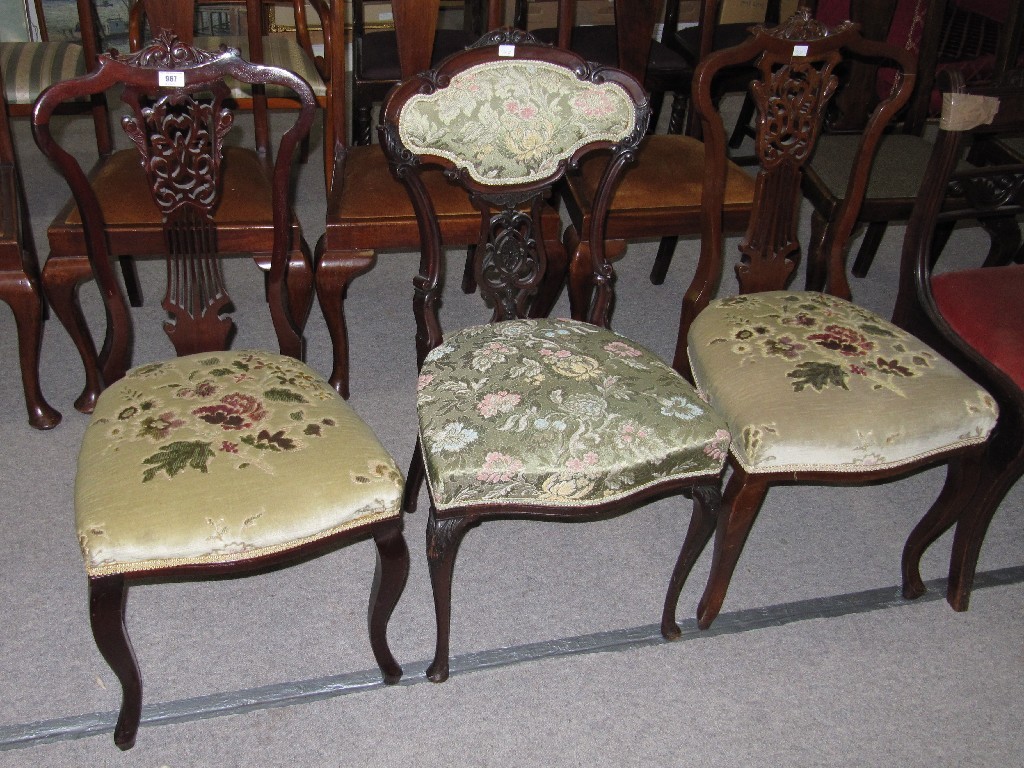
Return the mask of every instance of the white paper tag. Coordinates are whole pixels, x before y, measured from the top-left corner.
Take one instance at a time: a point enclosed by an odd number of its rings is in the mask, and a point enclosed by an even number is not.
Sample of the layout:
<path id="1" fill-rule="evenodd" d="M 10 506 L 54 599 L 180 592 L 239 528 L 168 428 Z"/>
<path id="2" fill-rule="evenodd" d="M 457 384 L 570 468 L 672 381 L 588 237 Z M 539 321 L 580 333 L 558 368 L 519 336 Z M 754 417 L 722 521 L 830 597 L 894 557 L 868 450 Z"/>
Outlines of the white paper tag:
<path id="1" fill-rule="evenodd" d="M 183 87 L 185 83 L 184 71 L 160 71 L 158 74 L 158 85 L 166 87 Z"/>
<path id="2" fill-rule="evenodd" d="M 514 57 L 516 48 L 515 45 L 509 44 L 503 44 L 498 46 L 498 55 L 501 57 Z"/>
<path id="3" fill-rule="evenodd" d="M 808 45 L 797 45 L 793 47 L 793 57 L 803 57 L 807 56 L 808 52 Z"/>

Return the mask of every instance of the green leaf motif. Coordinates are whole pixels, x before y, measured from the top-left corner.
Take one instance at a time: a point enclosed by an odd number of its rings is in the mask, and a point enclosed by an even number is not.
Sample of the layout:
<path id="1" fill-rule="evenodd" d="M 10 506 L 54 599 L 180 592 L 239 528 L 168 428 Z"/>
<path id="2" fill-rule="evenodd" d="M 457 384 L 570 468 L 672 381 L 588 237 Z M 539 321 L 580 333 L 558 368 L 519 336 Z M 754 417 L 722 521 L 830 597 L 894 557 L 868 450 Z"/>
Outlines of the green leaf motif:
<path id="1" fill-rule="evenodd" d="M 801 392 L 808 386 L 819 392 L 827 387 L 837 386 L 848 390 L 847 382 L 848 374 L 838 365 L 832 363 L 808 361 L 800 363 L 795 370 L 788 372 L 787 377 L 793 379 L 793 387 L 795 392 Z"/>
<path id="2" fill-rule="evenodd" d="M 875 335 L 890 338 L 896 338 L 896 335 L 890 330 L 881 326 L 871 323 L 865 323 L 860 326 L 860 330 L 866 335 Z"/>
<path id="3" fill-rule="evenodd" d="M 286 388 L 275 387 L 264 391 L 264 397 L 268 400 L 278 402 L 304 403 L 308 402 L 304 396 L 297 392 Z"/>
<path id="4" fill-rule="evenodd" d="M 216 368 L 209 372 L 211 376 L 222 377 L 227 376 L 231 376 L 235 375 L 235 371 L 229 368 Z"/>
<path id="5" fill-rule="evenodd" d="M 161 447 L 157 453 L 145 459 L 143 463 L 152 466 L 143 473 L 143 482 L 147 482 L 153 479 L 158 473 L 162 471 L 172 478 L 187 468 L 195 469 L 204 473 L 208 471 L 207 464 L 214 455 L 209 442 L 197 441 L 177 441 Z"/>

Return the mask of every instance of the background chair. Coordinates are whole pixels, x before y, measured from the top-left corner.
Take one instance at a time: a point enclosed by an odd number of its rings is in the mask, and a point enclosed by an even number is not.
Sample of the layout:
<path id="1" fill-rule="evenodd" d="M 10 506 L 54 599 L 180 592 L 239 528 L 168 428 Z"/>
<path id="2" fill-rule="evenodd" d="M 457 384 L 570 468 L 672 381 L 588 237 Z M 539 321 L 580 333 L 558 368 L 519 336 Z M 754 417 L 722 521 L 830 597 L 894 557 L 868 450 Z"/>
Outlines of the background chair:
<path id="1" fill-rule="evenodd" d="M 351 3 L 352 19 L 352 101 L 353 122 L 351 141 L 353 145 L 370 144 L 372 139 L 372 112 L 374 104 L 379 104 L 393 85 L 402 79 L 399 45 L 394 29 L 379 29 L 367 24 L 364 0 L 355 0 Z M 481 12 L 486 4 L 480 0 L 468 0 L 462 5 L 463 24 L 461 28 L 446 28 L 435 26 L 429 64 L 433 66 L 449 55 L 475 42 L 485 31 L 486 14 Z"/>
<path id="2" fill-rule="evenodd" d="M 647 129 L 649 106 L 641 84 L 618 69 L 591 66 L 570 51 L 536 44 L 517 30 L 507 29 L 446 60 L 438 70 L 406 80 L 390 94 L 382 110 L 380 141 L 414 205 L 422 234 L 421 268 L 414 281 L 414 309 L 417 325 L 419 438 L 403 507 L 412 512 L 425 473 L 430 499 L 426 546 L 437 620 L 437 644 L 427 677 L 438 683 L 448 678 L 452 574 L 459 544 L 467 528 L 494 518 L 592 519 L 627 510 L 651 498 L 691 488 L 698 504 L 713 507 L 727 435 L 717 415 L 703 405 L 690 385 L 654 355 L 606 329 L 615 275 L 603 259 L 603 222 L 610 191 Z M 524 318 L 530 295 L 542 282 L 547 259 L 540 219 L 551 187 L 580 156 L 600 148 L 612 150 L 601 185 L 591 238 L 594 272 L 603 276 L 587 322 Z M 439 166 L 463 187 L 479 209 L 478 226 L 487 238 L 476 249 L 476 279 L 493 312 L 490 324 L 467 327 L 443 339 L 438 311 L 444 240 L 424 166 Z"/>
<path id="3" fill-rule="evenodd" d="M 678 29 L 678 3 L 666 3 L 666 12 L 661 42 L 684 57 L 692 71 L 711 52 L 738 45 L 750 34 L 751 22 L 718 23 L 722 6 L 721 0 L 704 0 L 699 4 L 698 25 Z M 727 73 L 716 85 L 716 96 L 720 98 L 727 93 L 746 92 L 748 84 L 756 77 L 756 71 L 752 68 Z M 737 120 L 737 126 L 730 141 L 730 147 L 738 147 L 745 133 L 743 128 L 749 124 L 754 115 L 754 103 L 747 98 Z M 771 25 L 780 22 L 780 0 L 770 0 L 766 4 L 763 23 Z M 691 135 L 700 128 L 694 112 L 689 110 L 686 124 L 686 134 Z"/>
<path id="4" fill-rule="evenodd" d="M 328 168 L 328 195 L 325 233 L 316 247 L 316 293 L 332 338 L 333 366 L 330 381 L 345 397 L 349 392 L 349 360 L 345 313 L 345 297 L 353 280 L 373 267 L 379 252 L 397 251 L 406 253 L 420 248 L 420 230 L 411 202 L 400 182 L 394 178 L 380 146 L 349 146 L 347 141 L 344 55 L 327 56 L 332 65 L 329 121 L 333 128 L 330 151 L 333 161 Z M 392 0 L 396 34 L 404 78 L 429 69 L 438 9 L 438 0 Z M 438 172 L 429 174 L 437 214 L 445 246 L 474 246 L 481 237 L 479 213 L 458 186 Z M 565 253 L 560 244 L 561 224 L 558 210 L 549 205 L 543 213 L 543 232 L 549 257 L 548 276 L 534 303 L 538 308 L 551 306 L 562 289 L 566 270 Z M 332 40 L 344 40 L 343 17 L 332 13 Z M 499 26 L 500 2 L 490 1 L 488 28 Z"/>
<path id="5" fill-rule="evenodd" d="M 81 37 L 79 42 L 64 40 L 50 40 L 42 0 L 33 0 L 38 26 L 40 41 L 0 42 L 0 67 L 6 74 L 5 92 L 10 115 L 18 117 L 30 117 L 35 100 L 45 88 L 59 81 L 81 75 L 95 67 L 97 53 L 100 46 L 99 27 L 93 0 L 77 0 L 78 22 Z M 79 113 L 92 112 L 98 151 L 102 154 L 109 154 L 112 147 L 106 102 L 99 95 L 92 99 L 64 105 L 61 112 Z"/>
<path id="6" fill-rule="evenodd" d="M 666 93 L 673 93 L 670 118 L 667 133 L 679 133 L 682 129 L 695 61 L 689 60 L 665 41 L 665 36 L 660 40 L 653 39 L 652 34 L 663 5 L 665 9 L 664 24 L 675 29 L 678 19 L 678 4 L 658 2 L 654 0 L 615 0 L 614 5 L 614 24 L 591 23 L 585 25 L 577 16 L 576 0 L 557 0 L 557 27 L 530 28 L 529 0 L 516 0 L 514 26 L 528 30 L 540 41 L 573 50 L 588 61 L 622 68 L 632 73 L 643 72 L 642 83 L 651 94 L 652 116 L 649 131 L 655 132 Z M 631 37 L 633 44 L 627 48 L 621 47 L 617 28 L 625 25 L 638 28 L 636 35 Z"/>
<path id="7" fill-rule="evenodd" d="M 290 0 L 286 3 L 277 3 L 260 0 L 196 0 L 196 20 L 192 40 L 197 47 L 207 50 L 217 50 L 222 44 L 239 50 L 244 59 L 283 68 L 302 76 L 312 87 L 318 103 L 322 108 L 326 106 L 326 80 L 329 76 L 329 66 L 313 50 L 306 13 L 306 4 L 314 10 L 321 28 L 330 9 L 320 0 Z M 238 82 L 232 84 L 232 96 L 240 110 L 254 110 L 254 98 L 266 104 L 260 109 L 279 110 L 293 110 L 298 106 L 291 93 L 285 89 L 263 89 Z M 286 4 L 292 7 L 295 24 L 294 35 L 271 33 L 268 28 L 268 10 L 278 4 Z M 141 0 L 135 0 L 130 11 L 129 44 L 131 50 L 137 51 L 146 39 L 145 3 Z M 234 7 L 239 11 L 234 17 L 244 19 L 244 35 L 232 23 L 225 30 L 209 15 L 213 12 L 223 13 L 224 9 Z M 308 156 L 308 138 L 302 143 L 302 160 Z"/>
<path id="8" fill-rule="evenodd" d="M 956 522 L 946 599 L 957 610 L 967 610 L 979 555 L 990 521 L 1006 494 L 1024 473 L 1024 318 L 1019 305 L 1024 286 L 1024 264 L 974 268 L 975 261 L 962 256 L 955 269 L 933 270 L 933 237 L 939 223 L 975 218 L 1014 217 L 1024 211 L 1021 189 L 1024 167 L 1021 157 L 1001 157 L 999 163 L 980 167 L 966 166 L 959 161 L 967 144 L 984 144 L 1004 135 L 1024 132 L 1024 80 L 1018 70 L 1001 85 L 967 87 L 961 74 L 948 72 L 944 92 L 956 94 L 956 102 L 944 101 L 942 125 L 923 179 L 920 195 L 908 223 L 902 258 L 900 287 L 893 321 L 929 341 L 990 392 L 999 405 L 999 417 L 987 450 L 978 490 L 957 519 L 924 527 L 925 545 Z M 925 591 L 918 574 L 903 586 L 906 597 L 915 597 Z"/>
<path id="9" fill-rule="evenodd" d="M 141 716 L 141 676 L 124 622 L 127 585 L 132 582 L 237 574 L 301 560 L 346 542 L 373 536 L 379 553 L 369 612 L 370 643 L 386 682 L 395 683 L 402 673 L 387 645 L 386 624 L 403 588 L 408 568 L 408 553 L 401 534 L 401 475 L 385 448 L 330 386 L 300 361 L 303 341 L 289 304 L 286 276 L 291 250 L 289 171 L 298 141 L 308 132 L 317 107 L 310 86 L 289 71 L 249 64 L 233 53 L 211 54 L 186 45 L 165 28 L 149 47 L 130 57 L 103 56 L 94 75 L 61 83 L 42 95 L 35 114 L 36 140 L 72 186 L 109 322 L 110 364 L 81 447 L 75 486 L 76 524 L 89 582 L 90 617 L 96 645 L 122 684 L 122 703 L 113 739 L 122 750 L 133 746 Z M 131 313 L 113 274 L 103 202 L 76 160 L 58 145 L 49 127 L 52 110 L 64 100 L 122 85 L 131 113 L 121 121 L 144 167 L 153 207 L 158 208 L 169 282 L 163 305 L 172 318 L 164 326 L 180 356 L 171 361 L 146 364 L 125 373 Z M 214 240 L 225 232 L 211 213 L 224 207 L 231 184 L 223 140 L 232 125 L 232 113 L 223 106 L 229 94 L 227 77 L 249 83 L 291 88 L 302 105 L 294 125 L 282 136 L 270 182 L 245 194 L 266 193 L 274 230 L 267 298 L 281 353 L 225 350 L 234 322 L 221 315 L 230 305 Z M 154 1 L 149 16 L 159 24 L 164 10 Z M 182 74 L 174 85 L 164 82 L 168 71 Z"/>
<path id="10" fill-rule="evenodd" d="M 971 23 L 966 12 L 954 1 L 926 3 L 922 0 L 897 0 L 886 28 L 888 41 L 918 54 L 918 71 L 922 74 L 899 128 L 881 141 L 857 221 L 867 227 L 851 272 L 856 276 L 865 276 L 889 222 L 906 220 L 913 206 L 931 150 L 931 141 L 923 136 L 926 119 L 937 111 L 938 93 L 934 86 L 936 73 L 952 67 L 969 67 L 976 82 L 997 77 L 993 23 L 978 17 Z M 807 289 L 821 290 L 824 278 L 825 243 L 831 235 L 852 166 L 860 160 L 855 156 L 859 133 L 879 93 L 892 88 L 892 70 L 858 67 L 850 75 L 861 86 L 846 90 L 863 98 L 844 101 L 841 115 L 834 122 L 837 129 L 822 137 L 817 153 L 807 166 L 803 184 L 804 194 L 815 209 L 808 251 Z M 1009 5 L 1002 27 L 1006 50 L 1019 38 L 1024 16 L 1018 2 Z M 835 15 L 842 2 L 819 3 L 819 12 Z M 1003 228 L 991 232 L 996 241 L 1006 235 Z M 936 248 L 941 249 L 942 237 L 935 241 Z"/>
<path id="11" fill-rule="evenodd" d="M 80 204 L 71 200 L 59 213 L 48 229 L 50 253 L 42 271 L 43 287 L 53 310 L 73 339 L 85 366 L 86 385 L 75 405 L 82 412 L 90 412 L 104 383 L 118 378 L 127 366 L 128 347 L 111 348 L 109 338 L 98 356 L 77 299 L 80 284 L 94 276 L 88 253 L 97 249 L 83 225 Z M 223 163 L 223 196 L 214 214 L 215 235 L 212 246 L 217 253 L 250 253 L 259 266 L 268 272 L 276 233 L 269 193 L 271 182 L 272 158 L 266 105 L 259 99 L 254 105 L 255 147 L 226 146 Z M 102 221 L 110 251 L 123 260 L 163 255 L 165 234 L 160 209 L 150 202 L 150 184 L 139 164 L 134 147 L 103 157 L 88 175 L 102 210 Z M 290 260 L 288 287 L 293 321 L 301 328 L 311 306 L 313 281 L 311 259 L 298 221 L 291 216 L 288 229 Z M 147 14 L 154 28 L 191 35 L 194 5 L 192 0 L 178 0 L 148 5 Z M 33 116 L 34 128 L 41 128 L 39 116 Z"/>
<path id="12" fill-rule="evenodd" d="M 837 82 L 835 72 L 844 50 L 854 55 L 888 55 L 912 73 L 910 56 L 862 38 L 849 22 L 832 29 L 814 21 L 805 9 L 779 30 L 759 30 L 753 40 L 709 57 L 698 72 L 697 104 L 709 149 L 724 145 L 724 130 L 712 107 L 707 82 L 718 68 L 758 57 L 764 81 L 752 87 L 761 110 L 773 116 L 759 125 L 757 151 L 765 165 L 758 178 L 758 194 L 737 267 L 741 295 L 713 301 L 689 323 L 685 349 L 697 388 L 726 420 L 733 438 L 730 454 L 731 471 L 719 516 L 695 514 L 674 574 L 673 587 L 678 591 L 713 530 L 715 541 L 711 572 L 697 611 L 698 626 L 708 628 L 718 614 L 735 567 L 768 490 L 774 485 L 798 483 L 864 484 L 903 475 L 928 465 L 947 464 L 947 484 L 904 548 L 904 584 L 915 580 L 921 555 L 930 538 L 920 532 L 954 522 L 971 499 L 978 480 L 979 461 L 997 414 L 991 396 L 921 341 L 869 311 L 849 303 L 841 246 L 853 225 L 869 163 L 856 166 L 830 251 L 827 293 L 783 291 L 799 250 L 793 214 L 799 198 L 800 170 L 812 150 Z M 879 104 L 862 138 L 869 159 L 886 124 L 909 97 L 914 76 L 906 74 L 897 93 Z M 721 240 L 718 228 L 710 221 L 702 241 L 701 259 L 714 276 L 721 271 Z M 709 201 L 723 198 L 720 184 L 709 184 L 705 194 Z M 799 122 L 773 119 L 780 115 L 800 115 Z"/>
<path id="13" fill-rule="evenodd" d="M 3 92 L 3 75 L 0 67 L 0 291 L 0 298 L 11 307 L 17 323 L 19 354 L 25 402 L 30 424 L 39 429 L 49 429 L 60 423 L 61 415 L 48 404 L 43 396 L 39 381 L 39 358 L 44 310 L 44 303 L 39 281 L 39 269 L 25 207 L 21 178 L 18 170 Z"/>

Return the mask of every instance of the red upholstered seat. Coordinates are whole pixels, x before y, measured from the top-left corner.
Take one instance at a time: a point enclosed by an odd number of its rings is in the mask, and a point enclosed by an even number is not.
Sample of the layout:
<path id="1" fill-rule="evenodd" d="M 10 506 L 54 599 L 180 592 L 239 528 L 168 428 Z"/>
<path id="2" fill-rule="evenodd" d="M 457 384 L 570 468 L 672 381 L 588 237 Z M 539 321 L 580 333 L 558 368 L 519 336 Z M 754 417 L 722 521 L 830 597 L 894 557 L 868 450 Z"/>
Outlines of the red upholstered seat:
<path id="1" fill-rule="evenodd" d="M 940 312 L 954 330 L 984 357 L 1013 379 L 1017 386 L 1024 390 L 1024 312 L 1020 306 L 1024 296 L 1024 265 L 1013 265 L 975 269 L 933 276 L 932 282 L 933 295 Z"/>

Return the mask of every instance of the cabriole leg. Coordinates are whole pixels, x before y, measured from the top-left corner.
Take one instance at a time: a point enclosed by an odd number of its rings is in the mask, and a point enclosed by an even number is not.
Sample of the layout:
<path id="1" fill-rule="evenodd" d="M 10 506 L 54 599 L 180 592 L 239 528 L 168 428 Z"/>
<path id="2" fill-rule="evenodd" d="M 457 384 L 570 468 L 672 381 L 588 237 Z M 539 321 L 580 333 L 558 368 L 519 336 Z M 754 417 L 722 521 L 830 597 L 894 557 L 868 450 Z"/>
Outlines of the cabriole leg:
<path id="1" fill-rule="evenodd" d="M 398 683 L 403 671 L 392 654 L 388 644 L 386 635 L 389 619 L 404 589 L 409 570 L 409 554 L 401 529 L 401 518 L 392 524 L 373 533 L 377 551 L 375 575 L 369 603 L 368 620 L 371 648 L 383 675 L 384 682 L 388 684 Z"/>
<path id="2" fill-rule="evenodd" d="M 90 617 L 93 635 L 98 649 L 121 683 L 122 691 L 122 702 L 114 734 L 115 744 L 122 750 L 130 749 L 134 745 L 141 717 L 142 693 L 141 676 L 133 649 L 124 623 L 124 614 L 127 586 L 123 575 L 92 577 L 89 582 L 90 602 Z"/>

